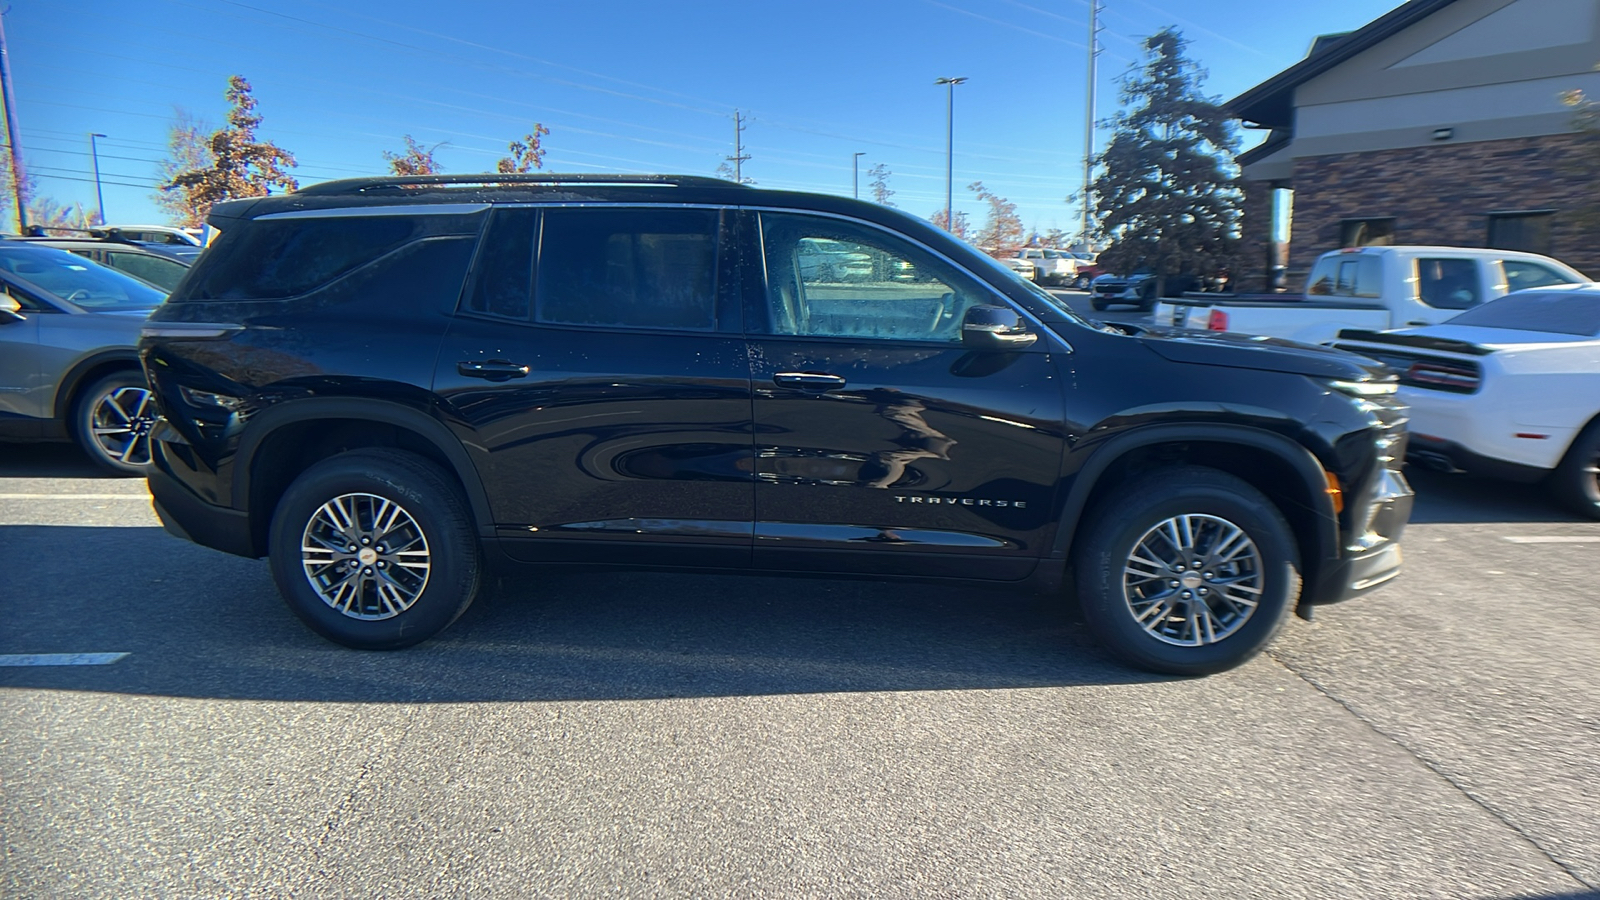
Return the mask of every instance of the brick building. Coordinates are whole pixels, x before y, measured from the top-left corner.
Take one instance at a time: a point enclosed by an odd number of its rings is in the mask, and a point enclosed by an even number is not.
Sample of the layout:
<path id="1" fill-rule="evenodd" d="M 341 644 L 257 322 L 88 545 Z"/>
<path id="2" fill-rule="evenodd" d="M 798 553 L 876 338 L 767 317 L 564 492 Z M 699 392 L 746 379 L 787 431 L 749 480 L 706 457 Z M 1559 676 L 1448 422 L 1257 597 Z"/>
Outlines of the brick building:
<path id="1" fill-rule="evenodd" d="M 1240 155 L 1246 195 L 1240 287 L 1262 289 L 1273 235 L 1285 205 L 1273 200 L 1276 189 L 1293 191 L 1288 261 L 1292 290 L 1320 252 L 1365 244 L 1432 244 L 1528 250 L 1559 258 L 1593 277 L 1600 277 L 1600 136 L 1576 130 L 1574 109 L 1562 103 L 1561 93 L 1575 89 L 1600 98 L 1600 0 L 1411 0 L 1353 33 L 1318 38 L 1305 59 L 1228 102 L 1228 111 L 1250 127 L 1271 129 L 1264 143 Z"/>

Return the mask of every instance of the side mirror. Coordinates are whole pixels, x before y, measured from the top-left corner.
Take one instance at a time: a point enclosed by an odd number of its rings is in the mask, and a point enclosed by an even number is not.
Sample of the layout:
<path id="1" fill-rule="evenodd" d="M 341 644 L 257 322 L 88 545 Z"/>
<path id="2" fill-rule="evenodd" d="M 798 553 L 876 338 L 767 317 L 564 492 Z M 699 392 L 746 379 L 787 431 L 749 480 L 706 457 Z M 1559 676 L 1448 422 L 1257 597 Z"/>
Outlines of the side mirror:
<path id="1" fill-rule="evenodd" d="M 15 322 L 25 321 L 26 317 L 22 315 L 20 303 L 8 293 L 0 292 L 0 325 Z"/>
<path id="2" fill-rule="evenodd" d="M 967 348 L 977 350 L 1016 350 L 1032 345 L 1037 339 L 1037 335 L 1029 332 L 1023 319 L 1016 311 L 1007 307 L 991 306 L 977 306 L 967 310 L 964 316 L 962 328 L 962 342 Z"/>

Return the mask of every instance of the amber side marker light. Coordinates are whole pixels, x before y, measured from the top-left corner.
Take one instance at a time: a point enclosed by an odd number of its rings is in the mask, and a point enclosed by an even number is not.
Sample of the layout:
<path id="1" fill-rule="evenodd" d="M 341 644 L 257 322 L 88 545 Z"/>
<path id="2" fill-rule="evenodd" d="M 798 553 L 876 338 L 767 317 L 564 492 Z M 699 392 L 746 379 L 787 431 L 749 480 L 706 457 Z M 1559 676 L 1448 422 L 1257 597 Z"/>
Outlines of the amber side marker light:
<path id="1" fill-rule="evenodd" d="M 1326 490 L 1336 514 L 1342 513 L 1344 506 L 1343 494 L 1336 475 L 1330 472 L 1324 471 L 1327 484 Z"/>

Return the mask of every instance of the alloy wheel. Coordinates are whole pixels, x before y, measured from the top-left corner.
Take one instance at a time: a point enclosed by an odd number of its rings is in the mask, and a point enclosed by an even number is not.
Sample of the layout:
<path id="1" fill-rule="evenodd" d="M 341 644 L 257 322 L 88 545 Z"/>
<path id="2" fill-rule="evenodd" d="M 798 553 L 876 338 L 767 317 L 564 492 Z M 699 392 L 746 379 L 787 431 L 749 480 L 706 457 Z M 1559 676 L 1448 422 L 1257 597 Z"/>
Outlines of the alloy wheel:
<path id="1" fill-rule="evenodd" d="M 1150 636 L 1165 643 L 1180 646 L 1200 646 L 1217 643 L 1236 633 L 1253 616 L 1265 589 L 1261 552 L 1240 527 L 1216 515 L 1193 514 L 1170 517 L 1154 525 L 1136 542 L 1124 565 L 1122 582 L 1123 598 L 1135 622 Z"/>
<path id="2" fill-rule="evenodd" d="M 144 466 L 150 464 L 150 446 L 149 437 L 157 417 L 152 403 L 151 392 L 144 387 L 122 386 L 114 388 L 97 399 L 91 413 L 90 428 L 95 444 L 109 461 L 132 467 Z"/>
<path id="3" fill-rule="evenodd" d="M 301 564 L 309 584 L 324 603 L 347 617 L 363 620 L 379 620 L 395 617 L 411 607 L 426 588 L 432 565 L 427 540 L 415 518 L 397 502 L 369 493 L 346 493 L 328 500 L 311 515 L 301 539 Z"/>

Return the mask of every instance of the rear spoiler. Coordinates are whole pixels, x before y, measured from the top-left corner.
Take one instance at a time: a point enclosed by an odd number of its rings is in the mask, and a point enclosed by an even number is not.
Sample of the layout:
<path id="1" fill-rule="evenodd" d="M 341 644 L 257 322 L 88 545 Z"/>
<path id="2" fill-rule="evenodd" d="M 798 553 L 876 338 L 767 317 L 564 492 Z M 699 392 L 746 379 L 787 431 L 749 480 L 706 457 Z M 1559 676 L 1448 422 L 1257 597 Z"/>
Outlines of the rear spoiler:
<path id="1" fill-rule="evenodd" d="M 1492 348 L 1488 348 L 1468 342 L 1420 335 L 1389 332 L 1379 332 L 1357 329 L 1345 329 L 1338 333 L 1337 340 L 1353 340 L 1371 343 L 1405 346 L 1431 350 L 1477 356 L 1488 356 L 1496 351 Z"/>

